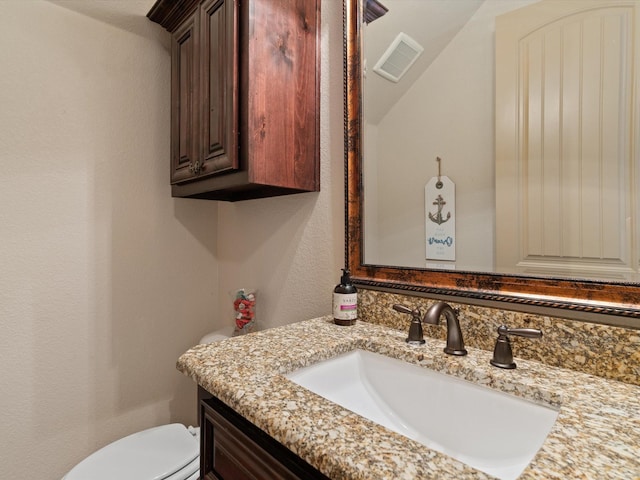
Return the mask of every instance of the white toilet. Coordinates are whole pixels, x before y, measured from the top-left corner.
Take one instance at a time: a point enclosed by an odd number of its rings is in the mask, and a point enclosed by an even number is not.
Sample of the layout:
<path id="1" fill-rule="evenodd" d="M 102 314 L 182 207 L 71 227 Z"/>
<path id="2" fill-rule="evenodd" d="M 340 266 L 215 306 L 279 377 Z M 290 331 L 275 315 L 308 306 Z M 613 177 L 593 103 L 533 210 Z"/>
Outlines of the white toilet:
<path id="1" fill-rule="evenodd" d="M 199 477 L 199 429 L 191 427 L 187 428 L 181 424 L 169 424 L 138 432 L 116 441 L 95 452 L 77 465 L 65 476 L 63 480 L 194 480 Z"/>
<path id="2" fill-rule="evenodd" d="M 170 424 L 151 428 L 117 440 L 90 455 L 68 472 L 62 480 L 196 480 L 199 476 L 199 463 L 200 429 L 179 424 Z M 200 343 L 210 343 L 222 340 L 231 336 L 233 332 L 233 328 L 212 332 L 201 339 Z"/>

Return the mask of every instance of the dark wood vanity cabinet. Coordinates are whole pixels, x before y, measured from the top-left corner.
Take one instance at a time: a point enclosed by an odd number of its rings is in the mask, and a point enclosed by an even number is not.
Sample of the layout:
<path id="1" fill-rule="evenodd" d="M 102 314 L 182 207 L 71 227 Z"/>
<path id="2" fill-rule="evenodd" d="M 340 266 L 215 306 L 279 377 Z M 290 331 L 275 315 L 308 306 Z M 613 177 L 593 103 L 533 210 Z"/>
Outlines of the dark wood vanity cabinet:
<path id="1" fill-rule="evenodd" d="M 227 480 L 322 479 L 327 480 L 327 477 L 269 436 L 205 390 L 199 387 L 199 395 L 201 435 L 200 478 L 207 480 Z"/>
<path id="2" fill-rule="evenodd" d="M 173 196 L 231 201 L 319 190 L 319 85 L 320 0 L 158 0 L 147 16 L 167 29 L 172 35 L 171 60 L 171 180 Z"/>
<path id="3" fill-rule="evenodd" d="M 195 11 L 187 18 L 173 34 L 172 39 L 172 93 L 171 116 L 172 120 L 171 129 L 171 183 L 192 179 L 199 160 L 199 150 L 198 139 L 196 134 L 199 128 L 198 101 L 198 89 L 197 81 L 199 77 L 198 46 L 198 17 Z"/>
<path id="4" fill-rule="evenodd" d="M 237 109 L 233 107 L 237 102 L 237 41 L 227 33 L 236 31 L 234 6 L 232 0 L 205 0 L 183 21 L 172 34 L 172 80 L 171 183 L 178 186 L 187 182 L 201 181 L 208 177 L 226 172 L 239 170 L 238 147 Z"/>

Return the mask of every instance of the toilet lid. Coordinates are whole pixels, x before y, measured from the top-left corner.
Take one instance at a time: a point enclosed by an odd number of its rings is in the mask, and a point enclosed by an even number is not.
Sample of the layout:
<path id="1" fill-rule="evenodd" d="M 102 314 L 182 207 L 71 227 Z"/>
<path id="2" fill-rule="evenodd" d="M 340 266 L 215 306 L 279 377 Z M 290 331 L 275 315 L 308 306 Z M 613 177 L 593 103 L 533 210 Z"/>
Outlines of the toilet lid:
<path id="1" fill-rule="evenodd" d="M 178 471 L 194 461 L 199 456 L 199 441 L 181 424 L 170 424 L 138 432 L 114 442 L 97 451 L 81 462 L 66 475 L 64 480 L 162 480 Z M 192 472 L 185 472 L 185 478 Z"/>

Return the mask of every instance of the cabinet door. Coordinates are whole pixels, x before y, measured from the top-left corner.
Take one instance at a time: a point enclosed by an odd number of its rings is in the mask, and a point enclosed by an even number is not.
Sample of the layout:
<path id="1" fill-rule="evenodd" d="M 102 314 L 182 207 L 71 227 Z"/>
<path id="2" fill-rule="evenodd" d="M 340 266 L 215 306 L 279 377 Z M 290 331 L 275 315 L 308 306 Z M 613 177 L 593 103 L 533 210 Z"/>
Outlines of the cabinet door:
<path id="1" fill-rule="evenodd" d="M 202 169 L 199 175 L 204 176 L 238 169 L 238 113 L 237 104 L 238 66 L 237 3 L 232 0 L 205 0 L 200 7 L 201 53 L 201 149 Z"/>
<path id="2" fill-rule="evenodd" d="M 287 480 L 291 479 L 320 480 L 330 479 L 236 412 L 216 397 L 215 397 L 199 386 L 198 391 L 201 437 L 200 473 L 203 480 L 219 479 L 224 480 Z"/>
<path id="3" fill-rule="evenodd" d="M 172 69 L 171 144 L 171 183 L 176 183 L 187 180 L 197 175 L 202 167 L 198 155 L 198 149 L 199 113 L 197 100 L 198 96 L 198 73 L 199 68 L 198 53 L 199 48 L 198 27 L 198 10 L 189 16 L 173 34 L 172 41 Z"/>
<path id="4" fill-rule="evenodd" d="M 202 453 L 204 469 L 201 473 L 204 479 L 237 480 L 279 479 L 288 480 L 294 480 L 302 478 L 294 474 L 249 437 L 222 416 L 203 402 L 202 430 L 204 449 Z"/>
<path id="5" fill-rule="evenodd" d="M 633 57 L 640 44 L 638 37 L 640 5 L 623 0 L 591 0 L 578 8 L 572 3 L 547 0 L 505 14 L 496 19 L 496 111 L 502 113 L 496 117 L 496 263 L 501 272 L 568 276 L 633 278 L 638 276 L 638 228 L 634 224 L 640 213 L 634 210 L 633 176 L 639 165 L 638 140 L 633 133 L 640 111 L 637 101 L 631 109 L 628 101 L 640 88 L 640 82 L 634 71 Z"/>

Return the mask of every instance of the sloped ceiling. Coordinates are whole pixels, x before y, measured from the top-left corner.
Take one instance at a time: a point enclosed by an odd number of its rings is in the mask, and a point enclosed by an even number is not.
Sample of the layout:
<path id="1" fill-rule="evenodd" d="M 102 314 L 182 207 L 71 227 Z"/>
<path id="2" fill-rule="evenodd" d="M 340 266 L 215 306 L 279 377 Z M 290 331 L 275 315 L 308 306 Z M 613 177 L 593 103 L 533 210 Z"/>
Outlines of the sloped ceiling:
<path id="1" fill-rule="evenodd" d="M 390 10 L 383 16 L 363 28 L 364 44 L 364 57 L 367 72 L 364 87 L 366 118 L 369 123 L 377 124 L 387 112 L 421 75 L 480 7 L 484 0 L 380 0 Z M 373 72 L 373 67 L 400 31 L 411 37 L 424 47 L 424 51 L 415 63 L 398 83 L 394 83 Z"/>

